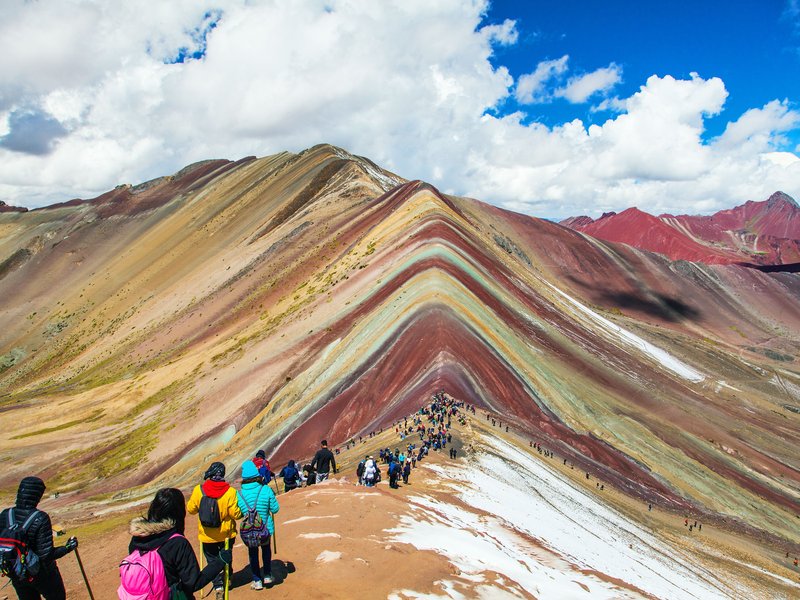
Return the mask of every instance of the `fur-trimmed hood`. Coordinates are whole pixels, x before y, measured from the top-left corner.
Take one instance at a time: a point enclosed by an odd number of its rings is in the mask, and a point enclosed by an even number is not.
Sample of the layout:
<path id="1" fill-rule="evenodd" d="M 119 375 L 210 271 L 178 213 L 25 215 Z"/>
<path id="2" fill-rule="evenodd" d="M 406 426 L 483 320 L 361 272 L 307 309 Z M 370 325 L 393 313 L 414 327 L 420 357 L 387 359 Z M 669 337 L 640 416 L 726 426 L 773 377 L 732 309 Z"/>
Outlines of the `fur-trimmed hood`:
<path id="1" fill-rule="evenodd" d="M 144 517 L 137 517 L 132 520 L 130 524 L 129 533 L 135 537 L 148 537 L 162 533 L 175 528 L 177 523 L 172 519 L 166 519 L 162 521 L 151 522 Z"/>
<path id="2" fill-rule="evenodd" d="M 170 538 L 173 534 L 178 533 L 175 521 L 171 519 L 166 519 L 162 521 L 149 521 L 145 518 L 139 517 L 131 521 L 129 529 L 130 534 L 133 536 L 130 545 L 131 551 L 138 549 L 144 551 L 152 550 L 159 547 Z"/>

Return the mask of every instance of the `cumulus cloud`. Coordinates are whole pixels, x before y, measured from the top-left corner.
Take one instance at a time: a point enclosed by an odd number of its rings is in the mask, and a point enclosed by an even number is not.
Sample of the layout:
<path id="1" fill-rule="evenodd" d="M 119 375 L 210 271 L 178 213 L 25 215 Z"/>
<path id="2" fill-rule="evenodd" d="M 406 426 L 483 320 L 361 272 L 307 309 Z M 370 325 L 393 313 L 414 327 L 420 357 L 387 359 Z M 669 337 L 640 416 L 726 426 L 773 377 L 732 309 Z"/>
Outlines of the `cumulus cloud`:
<path id="1" fill-rule="evenodd" d="M 622 68 L 613 63 L 607 67 L 598 69 L 588 73 L 571 78 L 564 87 L 556 91 L 554 95 L 562 97 L 573 103 L 584 103 L 591 97 L 599 93 L 604 94 L 611 90 L 614 86 L 622 80 Z"/>
<path id="2" fill-rule="evenodd" d="M 653 212 L 708 211 L 748 199 L 763 199 L 777 189 L 800 196 L 800 165 L 781 141 L 798 127 L 798 114 L 790 102 L 776 101 L 733 118 L 718 139 L 704 142 L 704 120 L 721 112 L 728 94 L 718 78 L 651 77 L 631 96 L 607 98 L 622 75 L 615 65 L 566 80 L 568 56 L 546 61 L 516 81 L 495 54 L 496 47 L 518 42 L 514 21 L 484 25 L 485 0 L 355 2 L 344 0 L 292 3 L 234 0 L 177 0 L 170 2 L 79 0 L 67 4 L 10 0 L 0 4 L 0 200 L 31 207 L 77 196 L 90 197 L 122 183 L 134 183 L 172 172 L 199 159 L 299 150 L 326 141 L 368 157 L 406 177 L 432 180 L 445 191 L 468 195 L 531 214 L 555 217 L 640 206 Z M 549 127 L 521 113 L 504 114 L 498 109 L 515 99 L 523 106 L 552 96 L 557 89 L 570 102 L 596 101 L 615 115 L 593 126 L 576 119 Z"/>
<path id="3" fill-rule="evenodd" d="M 552 94 L 548 89 L 548 85 L 552 80 L 557 79 L 568 70 L 568 55 L 565 55 L 558 59 L 541 61 L 532 73 L 521 75 L 518 80 L 515 91 L 515 99 L 521 104 L 531 104 L 551 100 Z"/>

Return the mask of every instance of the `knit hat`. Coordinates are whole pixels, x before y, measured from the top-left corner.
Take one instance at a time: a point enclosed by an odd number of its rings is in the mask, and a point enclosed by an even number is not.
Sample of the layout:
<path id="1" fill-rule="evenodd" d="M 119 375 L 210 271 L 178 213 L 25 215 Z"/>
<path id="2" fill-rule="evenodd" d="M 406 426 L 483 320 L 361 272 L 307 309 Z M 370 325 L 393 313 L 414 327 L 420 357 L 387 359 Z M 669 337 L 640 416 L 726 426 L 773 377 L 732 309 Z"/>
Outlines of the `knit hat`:
<path id="1" fill-rule="evenodd" d="M 33 508 L 37 506 L 43 495 L 46 487 L 42 479 L 34 476 L 30 476 L 22 479 L 19 485 L 16 500 L 16 506 L 19 508 Z"/>
<path id="2" fill-rule="evenodd" d="M 204 479 L 208 480 L 209 479 L 213 481 L 224 481 L 226 470 L 226 468 L 224 464 L 220 462 L 213 462 L 204 475 Z"/>
<path id="3" fill-rule="evenodd" d="M 242 463 L 242 479 L 247 479 L 259 476 L 259 472 L 253 461 L 249 460 Z"/>

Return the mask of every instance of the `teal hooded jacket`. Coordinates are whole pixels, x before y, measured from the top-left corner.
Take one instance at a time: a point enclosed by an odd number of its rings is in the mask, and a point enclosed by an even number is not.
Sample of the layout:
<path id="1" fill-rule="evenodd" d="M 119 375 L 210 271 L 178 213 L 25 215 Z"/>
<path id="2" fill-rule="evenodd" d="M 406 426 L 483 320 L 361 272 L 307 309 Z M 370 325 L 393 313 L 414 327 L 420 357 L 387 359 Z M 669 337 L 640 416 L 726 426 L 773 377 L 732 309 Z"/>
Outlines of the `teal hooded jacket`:
<path id="1" fill-rule="evenodd" d="M 272 514 L 279 512 L 279 505 L 274 492 L 268 485 L 263 485 L 257 481 L 247 483 L 243 483 L 238 493 L 237 502 L 243 516 L 247 516 L 248 506 L 256 509 L 262 520 L 266 520 L 268 529 L 271 535 L 274 534 L 274 522 Z M 259 475 L 257 467 L 252 461 L 246 461 L 242 466 L 242 479 L 245 480 Z"/>

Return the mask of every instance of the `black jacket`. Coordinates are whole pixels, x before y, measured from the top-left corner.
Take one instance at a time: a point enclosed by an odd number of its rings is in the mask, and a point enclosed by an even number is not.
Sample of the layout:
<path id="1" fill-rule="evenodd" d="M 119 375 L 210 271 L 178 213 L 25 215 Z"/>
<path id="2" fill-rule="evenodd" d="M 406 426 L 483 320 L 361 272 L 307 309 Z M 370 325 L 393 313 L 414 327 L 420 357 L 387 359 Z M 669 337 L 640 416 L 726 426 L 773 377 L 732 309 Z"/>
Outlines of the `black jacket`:
<path id="1" fill-rule="evenodd" d="M 40 511 L 38 515 L 34 518 L 28 529 L 27 540 L 29 548 L 39 556 L 41 565 L 42 574 L 55 568 L 55 561 L 68 553 L 64 546 L 58 547 L 53 547 L 53 536 L 51 520 L 47 513 Z M 33 477 L 26 477 L 19 485 L 14 512 L 14 521 L 21 526 L 35 510 L 45 491 L 45 487 L 40 479 Z M 8 508 L 0 512 L 0 526 L 6 527 L 8 521 Z"/>
<path id="2" fill-rule="evenodd" d="M 333 453 L 327 447 L 321 447 L 316 453 L 311 464 L 319 473 L 329 473 L 331 470 L 331 465 L 334 472 L 336 471 L 336 465 Z"/>
<path id="3" fill-rule="evenodd" d="M 135 550 L 146 551 L 156 549 L 161 557 L 167 582 L 171 586 L 179 582 L 183 591 L 191 598 L 193 592 L 201 589 L 213 580 L 224 568 L 224 563 L 218 559 L 213 560 L 200 572 L 197 559 L 189 541 L 184 537 L 177 537 L 170 539 L 177 531 L 174 521 L 168 520 L 157 522 L 150 522 L 141 517 L 132 520 L 130 526 L 130 532 L 133 537 L 129 545 L 129 554 Z"/>

